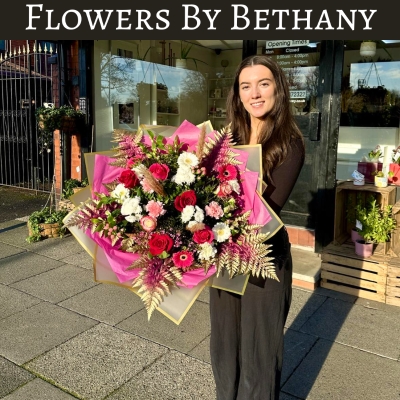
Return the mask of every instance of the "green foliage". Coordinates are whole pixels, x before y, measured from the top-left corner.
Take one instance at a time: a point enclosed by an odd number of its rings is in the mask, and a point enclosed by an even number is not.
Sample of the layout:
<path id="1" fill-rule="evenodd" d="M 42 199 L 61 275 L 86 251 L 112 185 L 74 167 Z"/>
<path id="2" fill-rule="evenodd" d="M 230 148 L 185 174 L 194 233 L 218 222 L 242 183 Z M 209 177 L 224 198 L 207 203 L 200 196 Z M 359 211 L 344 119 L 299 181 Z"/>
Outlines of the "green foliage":
<path id="1" fill-rule="evenodd" d="M 60 107 L 38 107 L 35 112 L 35 116 L 39 126 L 40 131 L 43 132 L 53 133 L 56 130 L 61 129 L 65 126 L 63 124 L 67 116 L 68 117 L 73 118 L 75 122 L 81 123 L 83 124 L 85 120 L 85 114 L 81 110 L 77 110 L 72 107 L 67 105 L 64 105 Z"/>
<path id="2" fill-rule="evenodd" d="M 28 223 L 30 227 L 30 235 L 26 239 L 28 243 L 37 242 L 43 238 L 41 234 L 42 230 L 41 224 L 45 223 L 50 224 L 59 223 L 59 235 L 60 237 L 64 236 L 65 232 L 65 228 L 63 228 L 63 220 L 66 216 L 68 214 L 68 210 L 63 209 L 58 211 L 52 210 L 48 207 L 46 207 L 39 211 L 35 211 L 30 215 L 28 219 Z"/>
<path id="3" fill-rule="evenodd" d="M 80 110 L 76 110 L 70 106 L 65 105 L 60 107 L 46 107 L 42 106 L 37 108 L 35 111 L 35 117 L 38 124 L 39 131 L 38 134 L 38 142 L 40 149 L 40 154 L 44 152 L 51 152 L 53 141 L 53 132 L 56 130 L 62 130 L 67 133 L 79 132 L 85 129 L 85 114 Z"/>
<path id="4" fill-rule="evenodd" d="M 64 186 L 62 194 L 62 198 L 67 199 L 74 194 L 74 188 L 84 187 L 88 186 L 89 183 L 87 178 L 85 178 L 81 181 L 77 179 L 72 178 L 64 181 Z"/>
<path id="5" fill-rule="evenodd" d="M 392 212 L 393 205 L 388 205 L 382 208 L 376 203 L 376 199 L 372 196 L 368 196 L 365 207 L 358 203 L 356 207 L 357 219 L 362 223 L 362 228 L 359 233 L 362 235 L 367 242 L 380 243 L 384 243 L 390 240 L 391 234 L 396 227 L 396 221 L 393 217 Z"/>

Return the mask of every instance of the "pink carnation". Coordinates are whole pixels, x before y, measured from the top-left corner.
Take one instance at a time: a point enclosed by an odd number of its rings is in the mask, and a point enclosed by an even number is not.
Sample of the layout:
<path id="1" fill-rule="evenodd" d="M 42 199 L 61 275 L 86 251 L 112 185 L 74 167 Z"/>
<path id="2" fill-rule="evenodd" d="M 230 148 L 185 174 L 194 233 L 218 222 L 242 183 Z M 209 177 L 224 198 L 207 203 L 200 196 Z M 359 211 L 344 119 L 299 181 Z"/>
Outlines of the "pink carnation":
<path id="1" fill-rule="evenodd" d="M 191 266 L 194 261 L 194 257 L 192 252 L 184 250 L 173 254 L 172 258 L 175 265 L 179 268 L 186 268 Z"/>
<path id="2" fill-rule="evenodd" d="M 146 210 L 149 214 L 151 216 L 155 218 L 157 218 L 161 215 L 163 215 L 167 212 L 166 211 L 163 207 L 163 204 L 159 201 L 150 200 L 146 206 Z"/>
<path id="3" fill-rule="evenodd" d="M 222 208 L 217 202 L 213 201 L 208 204 L 210 205 L 205 206 L 205 210 L 206 214 L 207 215 L 216 219 L 218 219 L 224 215 L 223 209 Z"/>

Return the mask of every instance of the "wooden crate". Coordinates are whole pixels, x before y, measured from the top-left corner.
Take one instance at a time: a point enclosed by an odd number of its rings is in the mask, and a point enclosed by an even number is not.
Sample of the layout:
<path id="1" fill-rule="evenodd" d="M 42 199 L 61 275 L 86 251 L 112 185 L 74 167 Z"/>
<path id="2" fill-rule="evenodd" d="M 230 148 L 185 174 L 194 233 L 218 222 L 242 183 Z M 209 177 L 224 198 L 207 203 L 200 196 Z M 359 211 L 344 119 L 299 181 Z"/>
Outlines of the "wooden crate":
<path id="1" fill-rule="evenodd" d="M 394 205 L 392 211 L 394 217 L 396 221 L 397 228 L 392 232 L 391 237 L 391 244 L 390 246 L 391 250 L 391 255 L 396 257 L 400 257 L 400 201 L 397 201 Z"/>
<path id="2" fill-rule="evenodd" d="M 355 255 L 354 244 L 345 243 L 341 245 L 331 244 L 324 248 L 321 254 L 321 286 L 329 289 L 372 300 L 385 303 L 386 299 L 386 287 L 388 264 L 390 257 L 382 255 L 373 255 L 366 260 L 356 254 Z"/>
<path id="3" fill-rule="evenodd" d="M 366 184 L 358 187 L 351 182 L 339 182 L 336 188 L 335 205 L 334 230 L 334 235 L 333 244 L 340 245 L 346 242 L 351 236 L 351 230 L 354 226 L 348 217 L 347 210 L 354 210 L 358 201 L 362 202 L 371 194 L 376 198 L 377 202 L 382 207 L 395 204 L 396 194 L 396 186 L 392 185 L 384 188 L 380 188 L 376 187 L 372 184 Z"/>
<path id="4" fill-rule="evenodd" d="M 386 295 L 386 303 L 391 305 L 400 306 L 400 258 L 397 257 L 392 259 L 388 266 L 387 276 Z"/>

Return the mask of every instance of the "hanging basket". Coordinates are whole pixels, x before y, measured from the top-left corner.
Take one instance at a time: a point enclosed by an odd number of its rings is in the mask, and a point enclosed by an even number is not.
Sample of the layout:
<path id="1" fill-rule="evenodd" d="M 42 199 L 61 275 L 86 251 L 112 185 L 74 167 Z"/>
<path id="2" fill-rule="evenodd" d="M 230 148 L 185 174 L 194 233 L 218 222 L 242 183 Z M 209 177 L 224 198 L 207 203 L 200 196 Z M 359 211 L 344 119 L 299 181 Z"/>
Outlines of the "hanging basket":
<path id="1" fill-rule="evenodd" d="M 364 57 L 371 57 L 375 56 L 376 52 L 376 42 L 362 42 L 360 48 L 360 55 Z"/>

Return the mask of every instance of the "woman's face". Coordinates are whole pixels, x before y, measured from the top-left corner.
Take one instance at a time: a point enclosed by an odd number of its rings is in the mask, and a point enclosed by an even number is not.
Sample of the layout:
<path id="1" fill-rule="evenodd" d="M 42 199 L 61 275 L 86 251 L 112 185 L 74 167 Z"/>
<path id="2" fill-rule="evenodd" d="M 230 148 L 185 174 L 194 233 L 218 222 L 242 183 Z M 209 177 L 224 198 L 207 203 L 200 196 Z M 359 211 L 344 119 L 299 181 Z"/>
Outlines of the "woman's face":
<path id="1" fill-rule="evenodd" d="M 269 68 L 262 65 L 255 65 L 244 68 L 239 75 L 239 95 L 243 105 L 251 117 L 251 121 L 258 119 L 263 119 L 266 114 L 271 111 L 275 103 L 275 96 L 276 84 L 272 73 Z"/>

